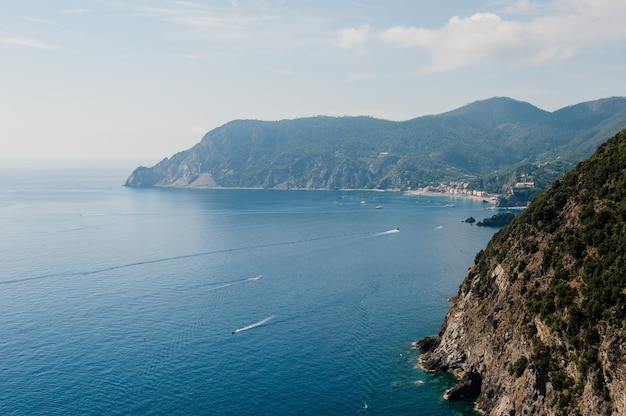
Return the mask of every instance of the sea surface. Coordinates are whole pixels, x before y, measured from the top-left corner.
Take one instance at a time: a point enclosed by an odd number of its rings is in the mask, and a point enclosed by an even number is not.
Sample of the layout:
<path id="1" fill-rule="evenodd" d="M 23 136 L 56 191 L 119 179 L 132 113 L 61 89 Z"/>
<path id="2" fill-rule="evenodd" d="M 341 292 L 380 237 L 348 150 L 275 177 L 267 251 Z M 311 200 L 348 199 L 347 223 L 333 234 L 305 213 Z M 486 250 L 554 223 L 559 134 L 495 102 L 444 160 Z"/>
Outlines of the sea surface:
<path id="1" fill-rule="evenodd" d="M 240 190 L 134 189 L 122 187 L 130 170 L 120 166 L 100 167 L 91 165 L 50 168 L 13 164 L 0 167 L 0 415 L 456 415 L 472 414 L 472 402 L 449 403 L 440 397 L 454 380 L 450 376 L 426 374 L 415 366 L 420 354 L 411 348 L 411 341 L 436 333 L 465 273 L 495 231 L 461 222 L 470 215 L 479 220 L 493 215 L 481 201 L 377 192 Z"/>

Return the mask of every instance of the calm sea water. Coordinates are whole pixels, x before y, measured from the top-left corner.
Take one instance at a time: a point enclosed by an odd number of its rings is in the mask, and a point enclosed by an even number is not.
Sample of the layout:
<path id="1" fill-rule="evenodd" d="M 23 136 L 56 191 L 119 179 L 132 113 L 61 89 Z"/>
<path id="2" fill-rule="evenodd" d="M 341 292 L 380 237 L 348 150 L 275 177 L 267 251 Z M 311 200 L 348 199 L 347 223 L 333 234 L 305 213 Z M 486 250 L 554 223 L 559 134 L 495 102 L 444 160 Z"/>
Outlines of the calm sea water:
<path id="1" fill-rule="evenodd" d="M 438 415 L 471 414 L 471 403 L 446 403 L 440 398 L 452 380 L 446 375 L 429 375 L 416 368 L 418 355 L 409 343 L 423 336 L 436 333 L 458 287 L 477 252 L 486 245 L 494 230 L 461 223 L 468 215 L 480 219 L 491 216 L 480 202 L 458 199 L 405 196 L 399 193 L 236 190 L 127 189 L 121 186 L 130 170 L 124 169 L 69 168 L 50 170 L 3 166 L 0 177 L 0 415 L 98 414 L 311 415 Z"/>

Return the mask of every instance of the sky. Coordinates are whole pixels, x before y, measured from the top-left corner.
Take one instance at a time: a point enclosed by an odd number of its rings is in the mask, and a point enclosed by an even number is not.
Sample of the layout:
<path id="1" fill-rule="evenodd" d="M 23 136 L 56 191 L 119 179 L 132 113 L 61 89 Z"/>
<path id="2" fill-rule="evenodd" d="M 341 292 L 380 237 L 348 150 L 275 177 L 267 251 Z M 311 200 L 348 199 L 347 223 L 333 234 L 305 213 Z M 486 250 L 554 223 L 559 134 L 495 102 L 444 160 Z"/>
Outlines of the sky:
<path id="1" fill-rule="evenodd" d="M 138 160 L 146 167 L 198 143 L 206 132 L 235 119 L 281 120 L 319 115 L 338 116 L 369 116 L 391 120 L 402 120 L 449 111 L 472 102 L 496 96 L 505 96 L 530 103 L 548 111 L 599 98 L 626 95 L 626 1 L 622 0 L 357 0 L 0 0 L 0 159 L 74 158 L 79 159 L 121 158 Z"/>

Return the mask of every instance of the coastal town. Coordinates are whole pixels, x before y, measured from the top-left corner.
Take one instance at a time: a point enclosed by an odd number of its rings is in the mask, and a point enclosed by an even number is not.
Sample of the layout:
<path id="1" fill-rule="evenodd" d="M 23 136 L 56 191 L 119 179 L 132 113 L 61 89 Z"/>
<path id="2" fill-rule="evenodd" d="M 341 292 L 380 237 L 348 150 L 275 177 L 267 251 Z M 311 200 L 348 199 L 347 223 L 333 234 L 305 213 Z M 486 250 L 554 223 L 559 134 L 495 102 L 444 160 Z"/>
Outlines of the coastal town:
<path id="1" fill-rule="evenodd" d="M 496 203 L 499 195 L 495 194 L 490 194 L 484 191 L 469 189 L 469 182 L 454 181 L 449 183 L 441 182 L 437 185 L 431 185 L 421 188 L 411 189 L 406 192 L 407 195 L 430 195 L 453 196 L 483 199 L 489 202 Z"/>
<path id="2" fill-rule="evenodd" d="M 525 197 L 533 194 L 535 189 L 535 183 L 531 181 L 519 182 L 514 183 L 506 194 L 497 194 L 469 188 L 471 182 L 463 181 L 452 181 L 450 182 L 441 182 L 437 185 L 432 185 L 420 188 L 412 189 L 406 191 L 406 195 L 434 195 L 460 197 L 479 199 L 487 203 L 492 203 L 497 206 L 501 206 L 504 199 L 514 199 L 515 201 L 522 202 L 525 207 L 531 198 Z M 516 196 L 518 198 L 510 198 Z"/>

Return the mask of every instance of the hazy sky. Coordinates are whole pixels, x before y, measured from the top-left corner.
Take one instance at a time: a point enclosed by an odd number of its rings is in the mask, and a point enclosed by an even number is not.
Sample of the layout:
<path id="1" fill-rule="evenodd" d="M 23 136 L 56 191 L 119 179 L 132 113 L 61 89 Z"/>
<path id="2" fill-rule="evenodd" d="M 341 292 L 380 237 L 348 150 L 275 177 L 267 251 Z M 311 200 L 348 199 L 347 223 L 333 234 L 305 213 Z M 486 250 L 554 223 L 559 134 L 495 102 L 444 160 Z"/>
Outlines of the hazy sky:
<path id="1" fill-rule="evenodd" d="M 211 0 L 0 0 L 0 158 L 47 157 L 130 157 L 149 165 L 197 143 L 204 133 L 229 121 L 244 118 L 271 120 L 317 115 L 367 115 L 396 121 L 451 110 L 467 103 L 495 96 L 509 96 L 551 111 L 578 102 L 626 94 L 626 0 L 438 0 Z"/>

